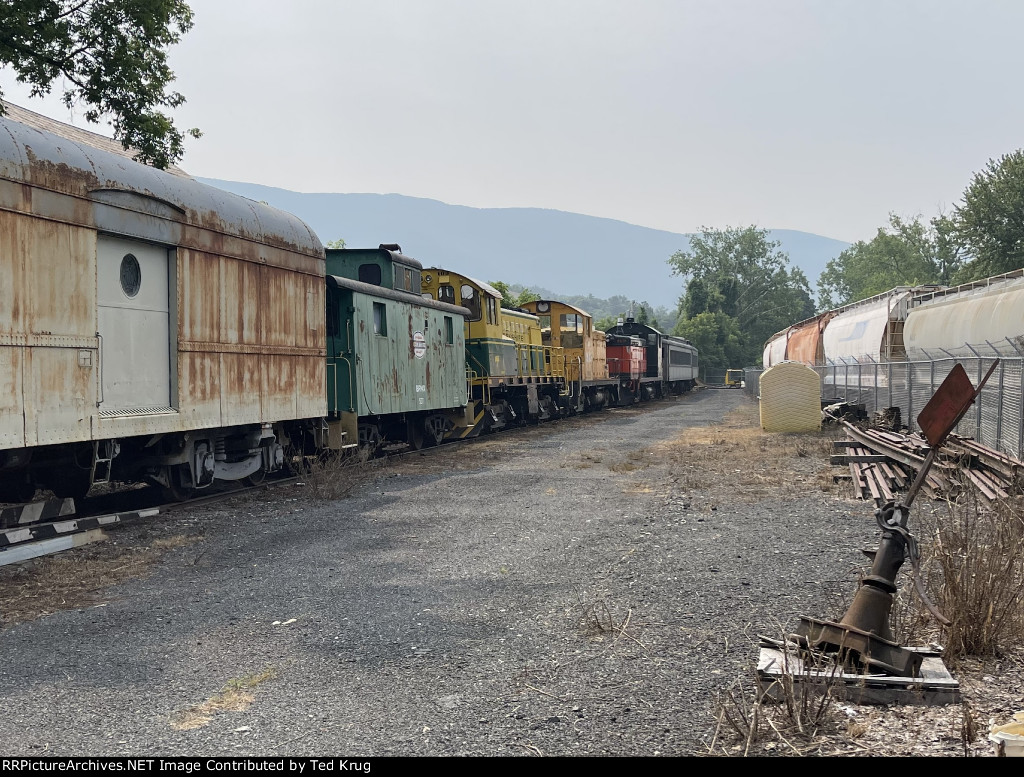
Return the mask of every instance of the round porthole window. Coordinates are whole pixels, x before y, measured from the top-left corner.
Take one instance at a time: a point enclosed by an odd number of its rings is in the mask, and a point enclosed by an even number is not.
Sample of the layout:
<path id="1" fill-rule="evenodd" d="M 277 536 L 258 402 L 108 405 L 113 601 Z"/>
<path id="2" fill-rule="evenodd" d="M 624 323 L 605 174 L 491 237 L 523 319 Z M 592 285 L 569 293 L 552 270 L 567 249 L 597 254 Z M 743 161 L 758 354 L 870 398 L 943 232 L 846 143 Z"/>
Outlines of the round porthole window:
<path id="1" fill-rule="evenodd" d="M 123 292 L 130 298 L 135 297 L 139 292 L 141 285 L 141 268 L 136 257 L 129 253 L 123 257 L 120 268 L 120 280 Z"/>

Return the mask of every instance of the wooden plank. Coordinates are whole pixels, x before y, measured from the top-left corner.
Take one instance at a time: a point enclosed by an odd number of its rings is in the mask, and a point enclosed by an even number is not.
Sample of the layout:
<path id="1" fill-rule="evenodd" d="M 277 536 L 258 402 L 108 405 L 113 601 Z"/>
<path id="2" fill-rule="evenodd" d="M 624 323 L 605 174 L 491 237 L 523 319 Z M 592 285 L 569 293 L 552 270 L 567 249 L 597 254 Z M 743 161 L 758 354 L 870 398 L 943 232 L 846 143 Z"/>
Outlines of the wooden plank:
<path id="1" fill-rule="evenodd" d="M 831 688 L 851 703 L 875 705 L 898 704 L 902 705 L 935 706 L 960 703 L 959 683 L 950 674 L 936 653 L 922 649 L 907 648 L 924 654 L 920 677 L 900 677 L 880 675 L 865 675 L 835 671 L 829 668 L 806 667 L 800 657 L 792 652 L 786 657 L 780 649 L 762 646 L 757 667 L 758 681 L 765 693 L 780 701 L 784 701 L 780 680 L 787 674 L 796 685 L 809 684 L 823 688 Z"/>
<path id="2" fill-rule="evenodd" d="M 882 497 L 874 470 L 869 468 L 865 473 L 865 478 L 870 495 L 873 500 L 877 501 Z"/>

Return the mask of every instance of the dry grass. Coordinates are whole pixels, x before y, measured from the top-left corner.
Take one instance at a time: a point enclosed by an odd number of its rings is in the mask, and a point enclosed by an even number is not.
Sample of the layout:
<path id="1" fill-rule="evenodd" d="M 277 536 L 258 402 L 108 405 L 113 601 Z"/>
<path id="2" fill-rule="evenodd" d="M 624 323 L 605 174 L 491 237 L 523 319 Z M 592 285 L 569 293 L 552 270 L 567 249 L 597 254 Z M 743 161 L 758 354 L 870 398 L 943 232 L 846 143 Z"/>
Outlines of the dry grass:
<path id="1" fill-rule="evenodd" d="M 618 610 L 605 591 L 589 594 L 576 587 L 577 609 L 576 614 L 578 627 L 583 635 L 594 641 L 602 641 L 610 637 L 614 642 L 623 637 L 630 642 L 643 648 L 644 647 L 629 631 L 632 619 L 632 610 L 626 608 L 624 613 L 616 611 Z"/>
<path id="2" fill-rule="evenodd" d="M 378 474 L 388 463 L 387 458 L 372 458 L 372 452 L 367 448 L 362 448 L 344 455 L 334 453 L 321 456 L 296 457 L 292 459 L 292 466 L 304 487 L 302 493 L 308 500 L 317 502 L 330 501 L 345 498 L 358 486 Z"/>
<path id="3" fill-rule="evenodd" d="M 786 755 L 803 755 L 821 750 L 823 736 L 836 734 L 842 730 L 842 720 L 836 704 L 844 697 L 844 687 L 838 679 L 839 667 L 833 663 L 816 665 L 805 656 L 803 661 L 796 661 L 796 650 L 785 650 L 777 679 L 763 683 L 755 676 L 751 682 L 739 679 L 717 695 L 715 706 L 716 731 L 708 750 L 715 754 L 750 756 L 777 749 Z"/>
<path id="4" fill-rule="evenodd" d="M 1024 640 L 1024 500 L 1017 498 L 990 505 L 979 499 L 977 492 L 971 487 L 955 502 L 947 502 L 945 510 L 931 515 L 923 512 L 918 518 L 924 579 L 928 590 L 937 592 L 934 596 L 936 605 L 951 623 L 943 629 L 944 659 L 954 665 L 968 656 L 997 657 Z M 912 513 L 911 528 L 913 532 L 915 517 Z"/>
<path id="5" fill-rule="evenodd" d="M 41 557 L 22 564 L 0 567 L 0 610 L 4 627 L 46 616 L 59 611 L 99 605 L 103 601 L 103 589 L 150 574 L 154 563 L 167 551 L 199 541 L 204 538 L 194 535 L 174 535 L 154 540 L 145 547 L 127 547 L 104 543 L 76 549 L 71 553 Z"/>
<path id="6" fill-rule="evenodd" d="M 673 440 L 658 444 L 640 453 L 641 458 L 648 457 L 669 462 L 673 471 L 675 486 L 683 490 L 700 490 L 728 484 L 731 498 L 741 500 L 755 500 L 781 492 L 791 492 L 795 483 L 810 483 L 814 490 L 831 491 L 835 488 L 827 463 L 837 432 L 830 429 L 814 434 L 788 434 L 768 433 L 761 430 L 756 405 L 746 404 L 729 414 L 720 425 L 687 428 Z"/>
<path id="7" fill-rule="evenodd" d="M 192 730 L 203 727 L 213 720 L 214 716 L 223 712 L 243 712 L 256 700 L 251 690 L 277 676 L 277 670 L 271 666 L 258 673 L 240 678 L 233 678 L 216 694 L 203 702 L 175 713 L 171 718 L 170 725 L 174 730 Z"/>

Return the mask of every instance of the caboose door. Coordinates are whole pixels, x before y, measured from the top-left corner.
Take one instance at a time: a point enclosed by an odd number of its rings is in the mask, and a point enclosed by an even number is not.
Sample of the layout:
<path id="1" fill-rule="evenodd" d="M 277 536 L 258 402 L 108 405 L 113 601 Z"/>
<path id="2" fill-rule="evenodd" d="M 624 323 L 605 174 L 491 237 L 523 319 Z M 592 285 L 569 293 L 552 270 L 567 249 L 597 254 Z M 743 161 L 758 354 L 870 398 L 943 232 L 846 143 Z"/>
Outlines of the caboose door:
<path id="1" fill-rule="evenodd" d="M 97 277 L 98 327 L 100 339 L 101 414 L 113 411 L 166 412 L 171 409 L 168 250 L 162 246 L 99 235 L 97 245 Z"/>

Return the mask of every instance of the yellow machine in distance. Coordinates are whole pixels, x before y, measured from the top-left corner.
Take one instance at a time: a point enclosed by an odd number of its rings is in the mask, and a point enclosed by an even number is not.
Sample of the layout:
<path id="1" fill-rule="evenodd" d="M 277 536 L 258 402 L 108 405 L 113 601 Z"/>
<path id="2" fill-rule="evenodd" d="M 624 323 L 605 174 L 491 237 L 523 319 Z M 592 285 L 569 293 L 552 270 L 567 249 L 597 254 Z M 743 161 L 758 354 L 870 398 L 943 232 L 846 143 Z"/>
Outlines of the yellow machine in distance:
<path id="1" fill-rule="evenodd" d="M 725 387 L 730 388 L 741 388 L 744 384 L 744 371 L 741 369 L 728 369 L 725 374 L 724 383 Z"/>

